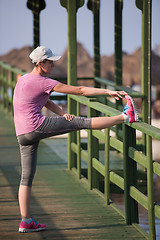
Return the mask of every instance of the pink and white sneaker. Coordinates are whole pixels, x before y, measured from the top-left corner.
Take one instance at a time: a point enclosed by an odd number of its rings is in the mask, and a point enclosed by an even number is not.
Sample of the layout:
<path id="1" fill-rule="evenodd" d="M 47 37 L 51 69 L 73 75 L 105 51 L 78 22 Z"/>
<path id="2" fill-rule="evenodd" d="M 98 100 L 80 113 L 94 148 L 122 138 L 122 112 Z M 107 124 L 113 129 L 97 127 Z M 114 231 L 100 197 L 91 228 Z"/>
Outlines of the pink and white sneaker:
<path id="1" fill-rule="evenodd" d="M 29 223 L 28 223 L 24 220 L 21 221 L 19 229 L 19 232 L 24 233 L 31 232 L 35 232 L 39 231 L 44 230 L 46 229 L 46 225 L 44 224 L 40 224 L 37 222 L 31 217 L 31 219 Z"/>
<path id="2" fill-rule="evenodd" d="M 139 119 L 137 112 L 135 108 L 134 100 L 128 95 L 126 95 L 125 98 L 127 100 L 127 104 L 126 104 L 122 113 L 122 114 L 124 118 L 126 123 L 128 123 L 126 122 L 132 123 L 140 120 Z"/>

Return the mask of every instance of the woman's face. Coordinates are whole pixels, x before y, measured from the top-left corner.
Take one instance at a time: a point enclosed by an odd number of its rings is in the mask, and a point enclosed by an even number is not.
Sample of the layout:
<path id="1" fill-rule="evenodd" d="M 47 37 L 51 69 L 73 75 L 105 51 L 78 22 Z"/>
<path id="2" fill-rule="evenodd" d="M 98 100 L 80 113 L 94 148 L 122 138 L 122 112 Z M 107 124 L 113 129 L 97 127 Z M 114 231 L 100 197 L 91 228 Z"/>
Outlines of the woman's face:
<path id="1" fill-rule="evenodd" d="M 54 62 L 50 60 L 46 60 L 45 62 L 41 62 L 40 64 L 42 71 L 46 74 L 50 74 L 52 70 L 54 67 Z"/>

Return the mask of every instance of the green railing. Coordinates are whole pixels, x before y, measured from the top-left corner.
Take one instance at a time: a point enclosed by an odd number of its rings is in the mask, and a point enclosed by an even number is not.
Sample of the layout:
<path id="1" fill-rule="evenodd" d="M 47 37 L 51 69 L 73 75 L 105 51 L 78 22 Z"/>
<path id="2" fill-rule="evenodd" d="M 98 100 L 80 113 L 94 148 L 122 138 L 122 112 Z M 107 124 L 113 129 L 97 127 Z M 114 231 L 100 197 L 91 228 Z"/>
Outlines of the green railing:
<path id="1" fill-rule="evenodd" d="M 11 65 L 5 64 L 7 63 L 0 62 L 0 92 L 1 100 L 3 100 L 3 104 L 4 108 L 12 112 L 13 112 L 13 94 L 15 86 L 19 76 L 24 74 L 24 72 L 20 70 L 10 66 Z"/>
<path id="2" fill-rule="evenodd" d="M 155 216 L 160 219 L 160 207 L 154 201 L 154 193 L 153 174 L 160 176 L 160 165 L 158 162 L 154 162 L 152 158 L 152 138 L 160 140 L 160 129 L 139 121 L 138 123 L 128 124 L 123 124 L 122 139 L 110 136 L 110 129 L 105 129 L 105 131 L 95 130 L 87 130 L 88 134 L 87 149 L 83 149 L 80 135 L 80 131 L 69 134 L 68 157 L 68 168 L 76 170 L 79 178 L 81 178 L 83 170 L 82 167 L 82 159 L 88 164 L 87 174 L 88 184 L 90 189 L 95 189 L 99 190 L 99 175 L 103 176 L 104 180 L 104 198 L 106 204 L 111 204 L 110 197 L 110 183 L 114 184 L 124 191 L 125 207 L 124 205 L 125 211 L 124 215 L 127 224 L 133 224 L 140 230 L 138 223 L 139 222 L 138 207 L 138 203 L 144 207 L 148 211 L 149 231 L 149 235 L 145 233 L 145 237 L 149 239 L 156 239 L 155 226 Z M 98 102 L 93 98 L 82 97 L 70 95 L 68 97 L 70 102 L 78 107 L 75 113 L 70 108 L 70 113 L 80 116 L 80 106 L 84 104 L 87 108 L 87 116 L 90 117 L 96 116 L 97 112 L 102 113 L 107 116 L 113 116 L 121 113 L 117 110 Z M 114 149 L 123 155 L 123 177 L 112 170 L 110 170 L 110 158 L 109 156 L 110 148 Z M 137 165 L 139 165 L 146 169 L 147 175 L 147 195 L 143 194 L 137 187 Z M 139 151 L 139 147 L 136 141 L 136 129 L 146 135 L 146 153 Z M 105 151 L 104 164 L 99 160 L 99 152 L 100 146 L 99 142 L 103 142 Z"/>
<path id="3" fill-rule="evenodd" d="M 155 216 L 160 220 L 160 206 L 154 202 L 154 195 L 153 174 L 160 176 L 160 164 L 152 160 L 152 138 L 160 140 L 160 129 L 143 122 L 131 124 L 123 124 L 123 129 L 121 128 L 115 138 L 110 135 L 110 129 L 114 130 L 117 128 L 105 129 L 104 131 L 96 130 L 88 130 L 87 149 L 82 146 L 86 145 L 81 141 L 80 132 L 81 131 L 70 133 L 68 139 L 68 169 L 76 169 L 79 178 L 81 178 L 83 173 L 82 160 L 83 160 L 88 164 L 87 173 L 88 184 L 90 189 L 97 189 L 97 192 L 100 193 L 100 175 L 104 180 L 104 195 L 105 203 L 110 205 L 117 209 L 110 199 L 110 183 L 112 183 L 119 187 L 124 192 L 125 206 L 125 214 L 121 213 L 125 218 L 127 224 L 133 224 L 140 230 L 138 223 L 139 222 L 138 209 L 138 203 L 148 210 L 149 226 L 149 235 L 144 233 L 147 239 L 155 239 Z M 69 112 L 78 116 L 80 116 L 81 104 L 87 107 L 87 116 L 90 117 L 101 115 L 112 116 L 120 114 L 120 110 L 113 108 L 113 103 L 110 103 L 104 95 L 100 101 L 109 103 L 105 105 L 97 100 L 95 97 L 90 98 L 69 95 L 68 98 Z M 12 103 L 14 88 L 19 76 L 25 73 L 4 63 L 0 62 L 0 95 L 3 101 L 3 107 L 10 111 L 13 111 Z M 110 168 L 110 150 L 112 149 L 122 154 L 123 158 L 123 176 Z M 147 175 L 147 196 L 137 188 L 137 165 L 139 165 L 146 169 Z M 103 84 L 111 86 L 118 90 L 125 90 L 130 93 L 133 97 L 139 97 L 143 99 L 142 95 L 122 86 L 115 86 L 113 82 L 108 81 L 104 79 L 96 78 L 96 80 Z M 139 147 L 139 143 L 136 139 L 136 129 L 146 136 L 146 151 L 141 151 L 145 149 Z M 99 159 L 99 150 L 103 148 L 105 150 L 104 165 Z M 70 105 L 74 105 L 75 107 L 71 109 Z"/>

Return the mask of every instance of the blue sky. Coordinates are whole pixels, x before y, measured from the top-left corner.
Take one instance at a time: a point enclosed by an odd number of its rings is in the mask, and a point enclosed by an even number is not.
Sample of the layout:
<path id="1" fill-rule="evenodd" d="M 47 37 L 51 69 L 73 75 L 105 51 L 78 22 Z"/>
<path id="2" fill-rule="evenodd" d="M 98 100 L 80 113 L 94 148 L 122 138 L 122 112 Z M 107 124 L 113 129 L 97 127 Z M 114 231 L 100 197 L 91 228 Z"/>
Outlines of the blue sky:
<path id="1" fill-rule="evenodd" d="M 0 30 L 1 34 L 0 55 L 2 55 L 14 48 L 20 48 L 27 45 L 33 46 L 33 16 L 31 11 L 26 6 L 27 0 L 0 0 Z M 54 53 L 62 54 L 67 46 L 67 12 L 65 8 L 61 7 L 59 0 L 45 0 L 46 4 L 46 8 L 41 12 L 40 16 L 41 34 L 40 33 L 41 41 L 41 45 L 44 45 L 52 49 Z M 141 11 L 135 7 L 135 0 L 123 0 L 124 4 L 123 9 L 123 50 L 132 53 L 141 45 Z M 111 55 L 114 51 L 114 0 L 101 0 L 101 17 L 100 37 L 101 55 Z M 84 6 L 78 10 L 77 19 L 77 40 L 85 46 L 91 56 L 93 55 L 93 13 L 87 9 L 87 0 L 86 0 Z M 160 22 L 160 0 L 152 0 L 152 48 L 154 48 L 156 44 L 160 44 L 160 30 L 158 26 Z"/>

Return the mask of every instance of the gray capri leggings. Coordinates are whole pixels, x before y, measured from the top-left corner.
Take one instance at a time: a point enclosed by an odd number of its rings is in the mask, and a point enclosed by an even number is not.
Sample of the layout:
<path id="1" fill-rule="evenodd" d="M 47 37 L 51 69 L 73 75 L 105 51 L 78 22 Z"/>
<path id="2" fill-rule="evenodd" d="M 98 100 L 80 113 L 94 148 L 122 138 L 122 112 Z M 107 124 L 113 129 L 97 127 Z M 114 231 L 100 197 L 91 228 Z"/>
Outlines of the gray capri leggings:
<path id="1" fill-rule="evenodd" d="M 18 142 L 20 146 L 21 161 L 22 169 L 21 181 L 20 183 L 21 185 L 30 186 L 31 188 L 34 175 L 36 170 L 37 156 L 37 151 L 39 143 L 40 140 L 45 138 L 75 131 L 83 129 L 91 129 L 91 119 L 89 118 L 75 117 L 71 120 L 73 121 L 68 121 L 63 117 L 57 116 L 59 117 L 46 117 L 44 121 L 39 128 L 34 131 L 33 132 L 17 136 Z"/>

